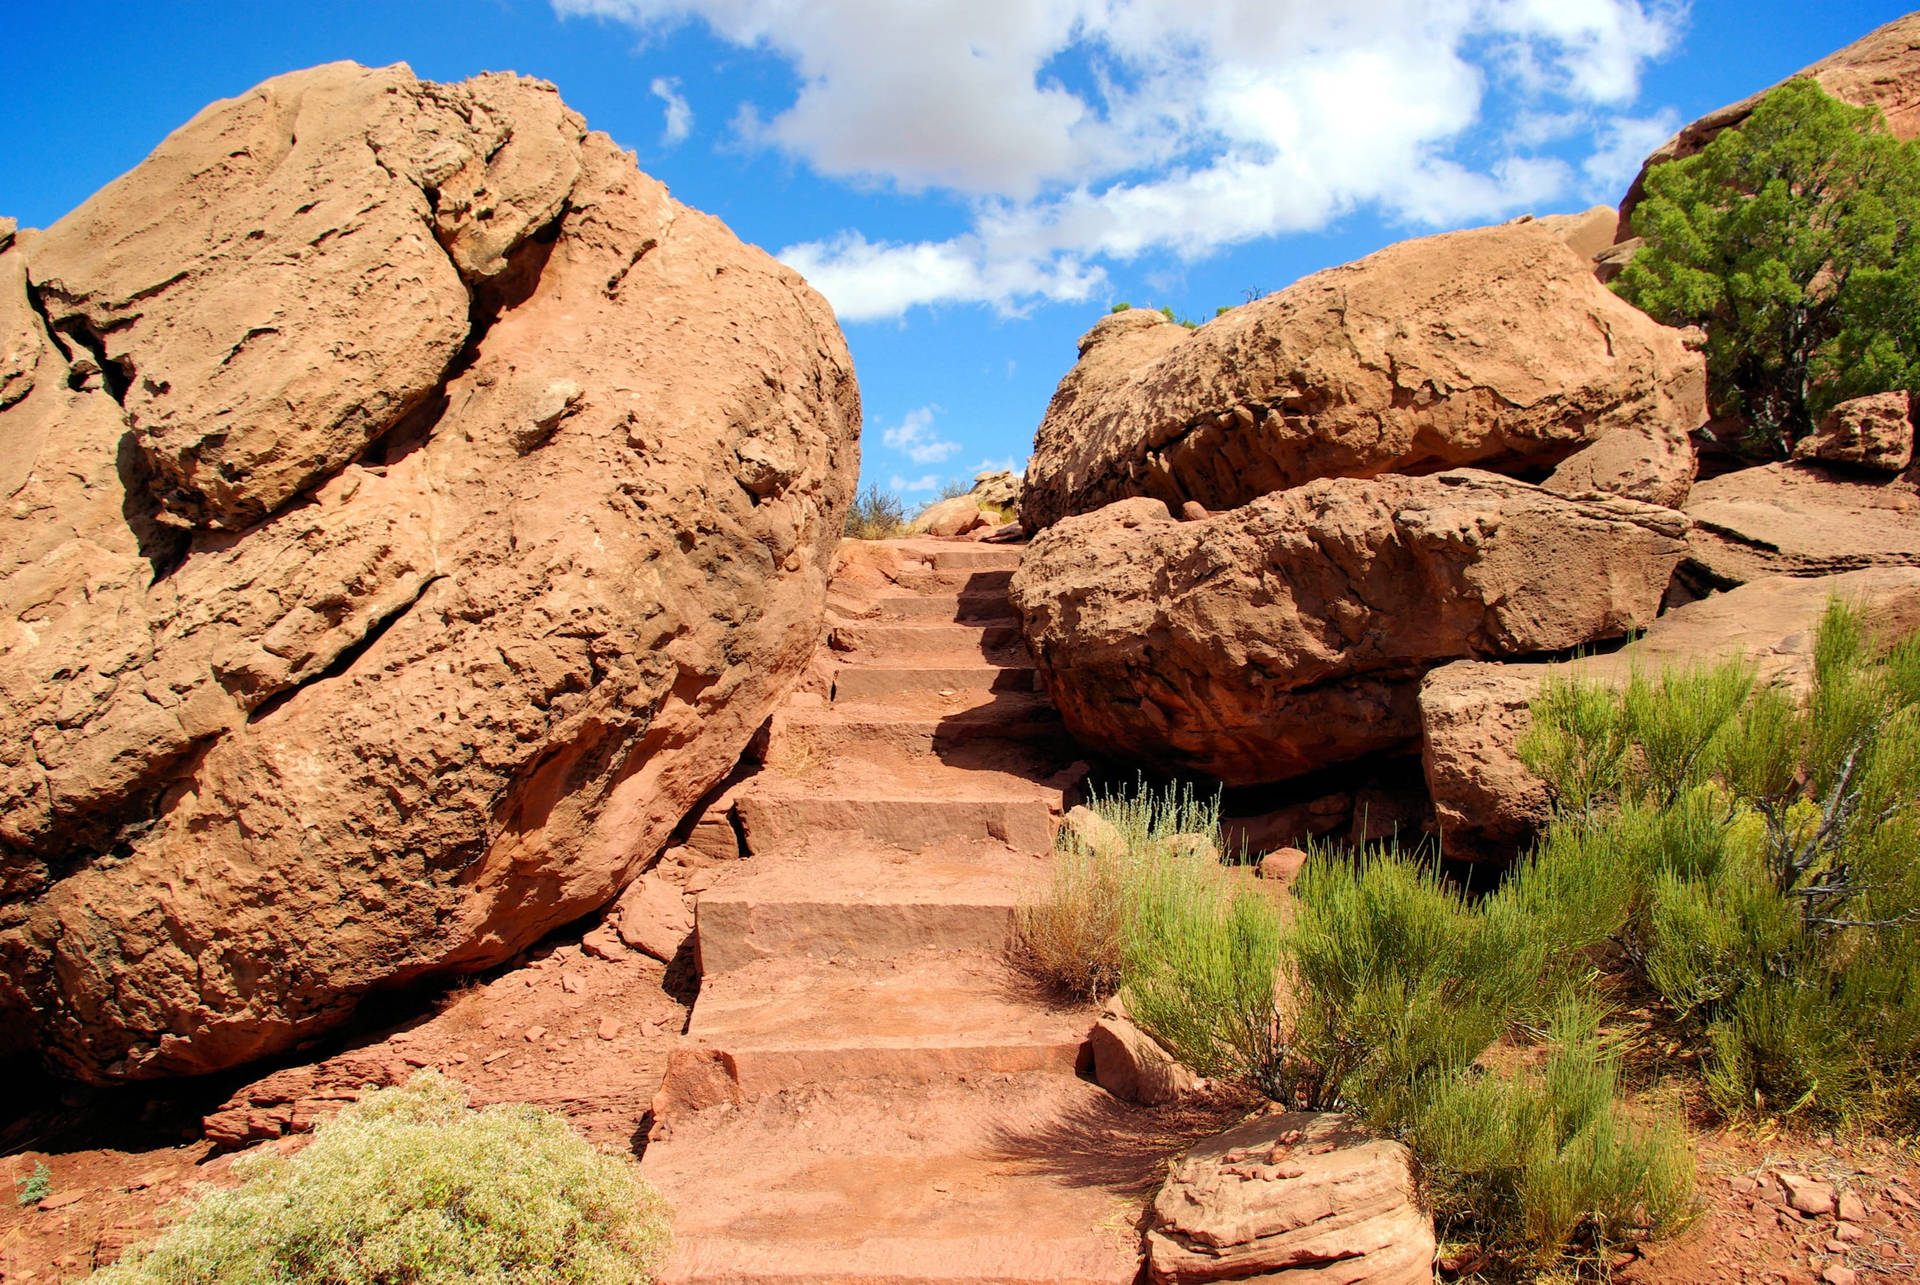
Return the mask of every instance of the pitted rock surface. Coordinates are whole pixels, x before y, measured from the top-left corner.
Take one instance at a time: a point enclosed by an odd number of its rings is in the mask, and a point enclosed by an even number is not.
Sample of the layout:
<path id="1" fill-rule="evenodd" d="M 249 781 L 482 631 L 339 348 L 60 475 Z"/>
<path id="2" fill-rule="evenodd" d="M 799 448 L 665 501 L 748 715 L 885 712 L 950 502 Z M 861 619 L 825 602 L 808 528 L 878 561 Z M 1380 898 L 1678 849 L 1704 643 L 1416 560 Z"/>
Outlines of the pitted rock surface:
<path id="1" fill-rule="evenodd" d="M 1907 391 L 1901 390 L 1851 399 L 1838 405 L 1821 419 L 1816 431 L 1795 444 L 1794 459 L 1821 461 L 1896 473 L 1906 470 L 1913 460 L 1914 434 L 1911 399 Z"/>
<path id="2" fill-rule="evenodd" d="M 0 1026 L 65 1072 L 100 1081 L 210 1071 L 276 1052 L 339 1021 L 370 988 L 492 963 L 612 898 L 733 763 L 820 640 L 827 568 L 857 467 L 858 393 L 831 310 L 793 273 L 678 202 L 539 83 L 494 75 L 452 87 L 338 63 L 283 77 L 201 112 L 138 167 L 43 235 L 21 234 L 0 257 L 0 527 Z"/>
<path id="3" fill-rule="evenodd" d="M 1215 512 L 1322 477 L 1434 472 L 1464 464 L 1539 477 L 1583 449 L 1623 431 L 1635 439 L 1624 455 L 1645 457 L 1639 469 L 1589 468 L 1569 489 L 1597 487 L 1672 506 L 1684 500 L 1694 467 L 1687 435 L 1705 421 L 1705 366 L 1686 333 L 1657 324 L 1597 283 L 1590 263 L 1537 221 L 1428 237 L 1391 246 L 1356 263 L 1323 271 L 1190 331 L 1152 312 L 1131 309 L 1102 319 L 1080 342 L 1080 361 L 1060 383 L 1039 429 L 1021 503 L 1022 522 L 1032 531 L 1123 498 L 1163 499 L 1176 514 L 1189 500 Z"/>
<path id="4" fill-rule="evenodd" d="M 1420 737 L 1416 693 L 1421 674 L 1436 664 L 1464 657 L 1490 658 L 1564 649 L 1622 635 L 1651 623 L 1685 547 L 1686 519 L 1672 510 L 1609 495 L 1571 498 L 1494 474 L 1461 470 L 1433 476 L 1321 480 L 1200 521 L 1175 522 L 1158 500 L 1135 499 L 1059 523 L 1036 538 L 1011 586 L 1025 636 L 1063 719 L 1081 741 L 1168 767 L 1206 772 L 1235 785 L 1279 780 L 1370 754 L 1411 749 Z"/>
<path id="5" fill-rule="evenodd" d="M 1697 486 L 1685 510 L 1693 522 L 1685 576 L 1698 590 L 1720 589 L 1778 574 L 1818 576 L 1877 566 L 1920 566 L 1920 486 L 1904 478 L 1801 460 L 1724 473 Z"/>

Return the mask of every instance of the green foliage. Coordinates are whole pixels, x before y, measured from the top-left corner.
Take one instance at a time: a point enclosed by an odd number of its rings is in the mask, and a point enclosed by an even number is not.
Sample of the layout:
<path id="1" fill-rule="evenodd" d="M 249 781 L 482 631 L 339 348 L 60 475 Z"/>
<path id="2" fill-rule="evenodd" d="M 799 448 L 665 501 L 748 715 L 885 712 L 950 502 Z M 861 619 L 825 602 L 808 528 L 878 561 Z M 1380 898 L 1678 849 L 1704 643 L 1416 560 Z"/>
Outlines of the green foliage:
<path id="1" fill-rule="evenodd" d="M 1811 80 L 1794 80 L 1771 92 L 1739 128 L 1725 130 L 1697 155 L 1651 168 L 1632 225 L 1647 243 L 1615 281 L 1616 291 L 1663 322 L 1705 326 L 1712 397 L 1718 414 L 1745 417 L 1755 446 L 1781 456 L 1827 408 L 1846 398 L 1895 389 L 1920 390 L 1920 167 L 1920 150 L 1887 134 L 1877 108 L 1854 108 L 1829 97 Z"/>
<path id="2" fill-rule="evenodd" d="M 290 1158 L 268 1153 L 235 1164 L 244 1179 L 236 1189 L 206 1191 L 154 1242 L 88 1278 L 100 1285 L 556 1285 L 563 1282 L 634 1285 L 651 1280 L 668 1248 L 670 1214 L 627 1159 L 597 1152 L 554 1115 L 516 1104 L 470 1110 L 458 1088 L 430 1071 L 399 1088 L 373 1093 L 317 1129 L 312 1143 Z"/>
<path id="3" fill-rule="evenodd" d="M 959 498 L 970 494 L 972 487 L 956 479 L 950 479 L 941 485 L 938 498 L 943 501 L 948 499 Z"/>
<path id="4" fill-rule="evenodd" d="M 36 1204 L 50 1195 L 52 1190 L 50 1170 L 44 1161 L 38 1161 L 29 1175 L 25 1178 L 15 1180 L 15 1185 L 20 1188 L 16 1201 L 17 1205 L 23 1207 Z"/>
<path id="5" fill-rule="evenodd" d="M 1130 302 L 1122 301 L 1112 305 L 1110 312 L 1115 314 L 1131 310 L 1132 306 Z"/>
<path id="6" fill-rule="evenodd" d="M 906 527 L 904 507 L 900 499 L 891 493 L 882 491 L 875 484 L 870 484 L 857 495 L 848 510 L 844 521 L 843 534 L 849 538 L 871 540 L 897 538 L 905 534 Z"/>
<path id="7" fill-rule="evenodd" d="M 1920 1108 L 1920 794 L 1920 637 L 1876 650 L 1857 611 L 1837 601 L 1829 606 L 1815 639 L 1813 688 L 1805 703 L 1754 682 L 1740 663 L 1634 681 L 1622 692 L 1593 685 L 1551 684 L 1534 708 L 1535 728 L 1522 742 L 1522 756 L 1555 790 L 1563 812 L 1501 897 L 1517 900 L 1553 889 L 1578 900 L 1557 913 L 1563 931 L 1591 942 L 1611 939 L 1695 1039 L 1703 1055 L 1707 1087 L 1721 1108 L 1910 1115 Z"/>
<path id="8" fill-rule="evenodd" d="M 1548 1056 L 1539 1070 L 1441 1078 L 1405 1119 L 1427 1178 L 1428 1197 L 1444 1237 L 1469 1233 L 1513 1259 L 1543 1268 L 1566 1256 L 1605 1258 L 1610 1245 L 1668 1236 L 1690 1222 L 1693 1211 L 1693 1164 L 1683 1130 L 1675 1121 L 1638 1124 L 1619 1105 L 1617 1055 L 1602 1050 L 1592 1009 L 1566 1000 L 1547 1027 Z"/>

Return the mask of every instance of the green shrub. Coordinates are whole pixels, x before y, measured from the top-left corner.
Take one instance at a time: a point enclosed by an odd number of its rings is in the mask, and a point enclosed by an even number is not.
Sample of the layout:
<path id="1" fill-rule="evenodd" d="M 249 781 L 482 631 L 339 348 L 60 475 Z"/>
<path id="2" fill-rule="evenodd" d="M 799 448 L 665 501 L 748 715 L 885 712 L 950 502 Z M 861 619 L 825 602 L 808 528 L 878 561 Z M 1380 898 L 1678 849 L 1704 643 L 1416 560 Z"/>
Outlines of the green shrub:
<path id="1" fill-rule="evenodd" d="M 669 1215 L 659 1197 L 637 1177 L 632 1161 L 596 1151 L 554 1115 L 516 1104 L 470 1110 L 457 1086 L 427 1071 L 400 1088 L 375 1092 L 319 1127 L 310 1145 L 289 1158 L 267 1153 L 235 1163 L 244 1180 L 236 1189 L 205 1191 L 158 1240 L 88 1278 L 100 1285 L 530 1285 L 649 1282 L 667 1252 Z"/>
<path id="2" fill-rule="evenodd" d="M 1617 1089 L 1618 1058 L 1601 1047 L 1592 1009 L 1566 1000 L 1547 1029 L 1548 1056 L 1540 1070 L 1444 1077 L 1416 1102 L 1399 1125 L 1421 1160 L 1430 1202 L 1443 1238 L 1467 1234 L 1506 1256 L 1542 1268 L 1568 1256 L 1605 1259 L 1609 1246 L 1672 1235 L 1693 1216 L 1693 1162 L 1682 1127 L 1675 1121 L 1638 1124 L 1621 1108 Z"/>
<path id="3" fill-rule="evenodd" d="M 1697 155 L 1651 168 L 1632 226 L 1647 242 L 1613 284 L 1618 293 L 1663 322 L 1705 326 L 1711 397 L 1717 414 L 1746 418 L 1752 446 L 1780 456 L 1834 402 L 1862 394 L 1920 386 L 1920 152 L 1887 133 L 1878 108 L 1854 108 L 1826 95 L 1813 80 L 1801 78 L 1771 91 L 1741 126 L 1723 131 Z"/>
<path id="4" fill-rule="evenodd" d="M 849 508 L 844 521 L 843 534 L 850 538 L 868 540 L 898 538 L 906 534 L 905 512 L 901 500 L 891 493 L 881 491 L 875 484 L 870 484 L 857 495 Z"/>
<path id="5" fill-rule="evenodd" d="M 44 1161 L 38 1161 L 31 1172 L 27 1177 L 15 1180 L 15 1185 L 20 1188 L 16 1198 L 17 1206 L 24 1207 L 35 1204 L 47 1198 L 52 1190 L 50 1170 Z"/>
<path id="6" fill-rule="evenodd" d="M 1578 921 L 1569 931 L 1587 941 L 1611 940 L 1697 1041 L 1710 1094 L 1721 1108 L 1911 1114 L 1920 1103 L 1920 813 L 1920 637 L 1880 649 L 1868 638 L 1857 609 L 1831 603 L 1815 636 L 1813 690 L 1803 704 L 1770 687 L 1756 687 L 1742 663 L 1636 680 L 1621 692 L 1594 685 L 1551 684 L 1534 707 L 1535 726 L 1521 744 L 1522 756 L 1557 792 L 1563 811 L 1500 897 L 1527 906 L 1535 922 Z M 1545 905 L 1548 888 L 1586 892 L 1576 906 L 1555 912 Z"/>

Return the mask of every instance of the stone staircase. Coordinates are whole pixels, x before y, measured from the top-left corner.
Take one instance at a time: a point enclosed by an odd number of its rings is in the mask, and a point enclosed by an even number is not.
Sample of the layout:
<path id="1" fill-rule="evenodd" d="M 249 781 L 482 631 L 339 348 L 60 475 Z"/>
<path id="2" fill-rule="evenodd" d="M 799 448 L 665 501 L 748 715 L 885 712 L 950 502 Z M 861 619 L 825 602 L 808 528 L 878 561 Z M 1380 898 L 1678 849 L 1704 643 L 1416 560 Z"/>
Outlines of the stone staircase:
<path id="1" fill-rule="evenodd" d="M 764 769 L 734 790 L 733 813 L 751 856 L 701 896 L 696 913 L 701 991 L 659 1093 L 642 1170 L 676 1208 L 676 1251 L 665 1280 L 731 1283 L 1127 1282 L 1139 1272 L 1137 1223 L 1143 1204 L 1139 1167 L 1098 1162 L 1128 1111 L 1083 1078 L 1092 1011 L 1058 1006 L 1035 992 L 1005 961 L 1013 908 L 1045 876 L 1053 829 L 1076 773 L 1054 714 L 1037 685 L 1005 594 L 1020 548 L 923 540 L 887 542 L 870 551 L 886 565 L 880 585 L 837 594 L 840 619 L 831 634 L 831 693 L 800 693 L 773 719 Z"/>

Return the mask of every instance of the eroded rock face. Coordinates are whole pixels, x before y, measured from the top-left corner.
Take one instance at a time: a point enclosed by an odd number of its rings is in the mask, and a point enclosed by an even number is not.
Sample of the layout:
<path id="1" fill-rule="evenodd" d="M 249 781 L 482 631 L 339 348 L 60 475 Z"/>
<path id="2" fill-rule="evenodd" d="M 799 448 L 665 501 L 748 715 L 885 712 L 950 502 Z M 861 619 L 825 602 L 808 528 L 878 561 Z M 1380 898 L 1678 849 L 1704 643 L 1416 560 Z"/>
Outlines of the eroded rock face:
<path id="1" fill-rule="evenodd" d="M 1569 487 L 1616 486 L 1634 497 L 1672 505 L 1684 500 L 1694 464 L 1686 435 L 1705 421 L 1705 365 L 1683 332 L 1660 326 L 1597 283 L 1591 263 L 1536 221 L 1435 236 L 1395 245 L 1353 264 L 1324 271 L 1190 331 L 1150 311 L 1127 311 L 1104 318 L 1081 340 L 1079 362 L 1060 383 L 1038 433 L 1021 505 L 1022 521 L 1031 531 L 1120 499 L 1149 495 L 1178 512 L 1189 500 L 1216 512 L 1317 478 L 1435 471 L 1464 464 L 1541 476 L 1579 451 L 1623 430 L 1658 446 L 1632 447 L 1650 466 L 1607 483 L 1617 468 L 1589 470 Z"/>
<path id="2" fill-rule="evenodd" d="M 1671 510 L 1616 497 L 1570 498 L 1493 474 L 1464 470 L 1431 476 L 1323 480 L 1200 521 L 1175 522 L 1158 500 L 1135 499 L 1059 523 L 1035 538 L 1010 588 L 1027 640 L 1067 726 L 1082 741 L 1167 766 L 1203 771 L 1234 785 L 1278 780 L 1370 754 L 1411 749 L 1420 739 L 1417 686 L 1424 671 L 1445 660 L 1553 651 L 1621 635 L 1651 623 L 1685 547 L 1685 518 Z"/>
<path id="3" fill-rule="evenodd" d="M 1694 523 L 1685 575 L 1698 589 L 1724 588 L 1777 574 L 1816 576 L 1876 566 L 1920 566 L 1920 487 L 1907 480 L 1828 468 L 1812 462 L 1789 462 L 1731 472 L 1698 485 L 1685 510 Z"/>
<path id="4" fill-rule="evenodd" d="M 1878 471 L 1898 473 L 1909 467 L 1913 459 L 1914 429 L 1910 394 L 1902 390 L 1852 399 L 1838 405 L 1821 420 L 1815 432 L 1795 444 L 1793 458 L 1857 466 Z"/>
<path id="5" fill-rule="evenodd" d="M 1812 77 L 1827 94 L 1857 106 L 1874 105 L 1883 112 L 1890 131 L 1900 139 L 1920 138 L 1920 12 L 1898 18 L 1789 78 Z M 1697 154 L 1723 130 L 1743 124 L 1770 89 L 1717 110 L 1690 124 L 1649 156 L 1620 206 L 1616 240 L 1624 242 L 1631 236 L 1631 215 L 1644 193 L 1645 173 L 1655 165 Z"/>
<path id="6" fill-rule="evenodd" d="M 1336 1282 L 1342 1285 L 1424 1285 L 1431 1280 L 1435 1241 L 1431 1222 L 1416 1199 L 1410 1154 L 1402 1144 L 1369 1136 L 1346 1116 L 1315 1113 L 1282 1113 L 1257 1118 L 1193 1148 L 1155 1198 L 1147 1240 L 1149 1273 L 1156 1285 L 1187 1285 L 1234 1280 Z"/>
<path id="7" fill-rule="evenodd" d="M 338 63 L 284 77 L 208 109 L 67 220 L 0 253 L 0 947 L 0 1025 L 68 1073 L 101 1080 L 211 1071 L 282 1049 L 342 1019 L 368 989 L 496 961 L 613 897 L 727 770 L 819 641 L 828 563 L 857 467 L 858 393 L 832 313 L 796 276 L 669 195 L 540 83 L 493 75 L 452 87 Z"/>
<path id="8" fill-rule="evenodd" d="M 1636 670 L 1654 676 L 1661 670 L 1741 655 L 1753 661 L 1759 680 L 1799 691 L 1811 681 L 1813 633 L 1832 595 L 1859 603 L 1871 627 L 1893 637 L 1920 629 L 1920 568 L 1882 568 L 1822 577 L 1773 576 L 1678 608 L 1655 621 L 1641 638 L 1618 652 L 1580 658 L 1562 666 L 1461 661 L 1433 670 L 1420 687 L 1425 773 L 1439 821 L 1444 855 L 1457 859 L 1505 861 L 1516 855 L 1548 819 L 1550 800 L 1546 785 L 1525 768 L 1514 747 L 1532 719 L 1529 708 L 1549 673 L 1556 671 L 1602 682 L 1624 684 Z"/>

